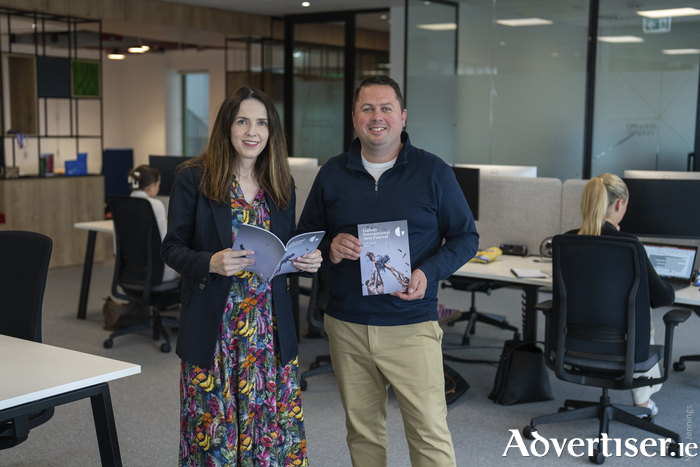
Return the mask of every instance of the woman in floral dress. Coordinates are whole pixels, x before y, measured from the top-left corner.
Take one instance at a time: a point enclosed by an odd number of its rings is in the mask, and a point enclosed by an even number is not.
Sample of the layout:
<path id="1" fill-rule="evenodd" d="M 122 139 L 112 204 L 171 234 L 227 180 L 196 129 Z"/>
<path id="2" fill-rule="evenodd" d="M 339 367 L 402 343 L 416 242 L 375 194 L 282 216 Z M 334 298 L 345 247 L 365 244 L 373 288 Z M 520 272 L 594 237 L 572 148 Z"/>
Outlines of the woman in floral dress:
<path id="1" fill-rule="evenodd" d="M 243 268 L 255 262 L 255 251 L 230 249 L 241 224 L 249 224 L 273 231 L 285 244 L 294 234 L 295 194 L 288 164 L 286 143 L 278 114 L 270 100 L 254 88 L 242 88 L 225 100 L 218 113 L 208 145 L 201 155 L 183 164 L 171 191 L 168 232 L 163 242 L 162 255 L 167 264 L 182 274 L 182 302 L 177 352 L 181 359 L 181 432 L 179 466 L 275 467 L 308 465 L 299 386 L 298 350 L 286 275 L 277 276 L 268 285 Z M 317 250 L 292 261 L 297 270 L 315 274 L 323 259 Z"/>

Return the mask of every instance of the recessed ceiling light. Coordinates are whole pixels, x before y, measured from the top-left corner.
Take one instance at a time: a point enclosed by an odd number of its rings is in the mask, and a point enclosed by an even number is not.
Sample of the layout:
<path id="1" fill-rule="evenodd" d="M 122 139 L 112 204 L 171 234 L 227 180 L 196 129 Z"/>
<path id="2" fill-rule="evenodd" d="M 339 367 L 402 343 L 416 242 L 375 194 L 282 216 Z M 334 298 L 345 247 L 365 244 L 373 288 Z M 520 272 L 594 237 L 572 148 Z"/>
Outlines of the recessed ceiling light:
<path id="1" fill-rule="evenodd" d="M 598 36 L 598 40 L 602 42 L 613 43 L 637 43 L 644 42 L 644 39 L 639 37 L 633 36 Z"/>
<path id="2" fill-rule="evenodd" d="M 435 23 L 431 24 L 419 24 L 415 26 L 420 29 L 424 29 L 433 31 L 437 31 L 456 30 L 458 25 L 455 23 Z"/>
<path id="3" fill-rule="evenodd" d="M 503 25 L 515 27 L 520 26 L 529 26 L 546 25 L 553 24 L 552 21 L 539 18 L 524 18 L 520 19 L 511 19 L 497 20 L 496 22 Z"/>
<path id="4" fill-rule="evenodd" d="M 687 49 L 666 49 L 662 50 L 662 54 L 673 55 L 697 54 L 700 54 L 700 49 L 697 49 L 689 48 Z"/>
<path id="5" fill-rule="evenodd" d="M 149 50 L 150 50 L 150 47 L 148 46 L 139 46 L 137 47 L 130 47 L 127 49 L 129 53 L 144 53 Z"/>
<path id="6" fill-rule="evenodd" d="M 384 14 L 380 16 L 380 19 L 385 20 L 389 17 L 388 16 Z"/>
<path id="7" fill-rule="evenodd" d="M 302 7 L 308 7 L 310 6 L 310 2 L 303 2 L 301 3 Z"/>
<path id="8" fill-rule="evenodd" d="M 700 10 L 693 8 L 689 8 L 680 8 L 657 10 L 637 11 L 637 14 L 643 16 L 653 18 L 678 17 L 681 16 L 685 16 L 700 15 Z"/>
<path id="9" fill-rule="evenodd" d="M 142 45 L 141 48 L 144 52 L 145 52 L 150 50 L 150 47 L 146 45 Z"/>
<path id="10" fill-rule="evenodd" d="M 111 53 L 109 54 L 108 55 L 108 59 L 117 60 L 121 60 L 125 59 L 125 55 L 124 54 L 116 53 Z"/>
<path id="11" fill-rule="evenodd" d="M 302 52 L 300 51 L 294 51 L 293 53 L 293 57 L 296 58 L 298 58 L 302 56 Z"/>

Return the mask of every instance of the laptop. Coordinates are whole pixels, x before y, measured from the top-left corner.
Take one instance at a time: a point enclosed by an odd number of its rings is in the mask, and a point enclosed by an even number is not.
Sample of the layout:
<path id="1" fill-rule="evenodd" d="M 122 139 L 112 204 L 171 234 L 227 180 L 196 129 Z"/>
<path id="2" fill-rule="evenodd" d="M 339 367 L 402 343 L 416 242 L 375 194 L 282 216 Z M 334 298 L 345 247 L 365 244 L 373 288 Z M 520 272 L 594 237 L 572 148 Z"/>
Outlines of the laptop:
<path id="1" fill-rule="evenodd" d="M 643 243 L 647 254 L 656 272 L 661 278 L 672 286 L 676 290 L 687 287 L 691 285 L 693 270 L 698 247 L 694 246 L 673 245 L 667 244 L 647 243 Z"/>

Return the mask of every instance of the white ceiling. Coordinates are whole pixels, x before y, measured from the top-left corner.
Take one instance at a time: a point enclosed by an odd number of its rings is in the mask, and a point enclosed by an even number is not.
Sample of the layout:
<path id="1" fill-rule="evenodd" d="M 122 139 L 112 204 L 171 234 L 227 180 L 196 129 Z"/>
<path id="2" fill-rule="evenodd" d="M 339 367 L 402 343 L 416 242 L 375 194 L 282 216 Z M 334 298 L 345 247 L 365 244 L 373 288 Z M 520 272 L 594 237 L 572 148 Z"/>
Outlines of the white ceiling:
<path id="1" fill-rule="evenodd" d="M 352 10 L 373 9 L 404 5 L 404 0 L 307 0 L 312 4 L 308 7 L 301 7 L 302 0 L 165 0 L 170 2 L 235 11 L 273 16 L 283 16 L 289 14 L 302 14 L 336 11 Z"/>

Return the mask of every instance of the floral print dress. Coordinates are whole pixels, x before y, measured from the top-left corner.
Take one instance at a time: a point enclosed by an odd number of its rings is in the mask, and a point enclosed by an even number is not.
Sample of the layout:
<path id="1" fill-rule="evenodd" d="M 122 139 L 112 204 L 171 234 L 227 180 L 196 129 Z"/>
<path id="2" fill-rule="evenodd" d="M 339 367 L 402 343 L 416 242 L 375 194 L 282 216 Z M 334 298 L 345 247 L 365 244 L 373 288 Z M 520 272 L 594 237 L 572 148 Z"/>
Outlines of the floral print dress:
<path id="1" fill-rule="evenodd" d="M 307 466 L 306 445 L 299 387 L 298 358 L 282 367 L 279 352 L 275 351 L 274 330 L 276 326 L 271 297 L 271 286 L 263 284 L 258 277 L 248 272 L 242 271 L 234 276 L 224 313 L 212 368 L 207 369 L 182 361 L 181 368 L 181 433 L 179 467 L 272 467 Z M 234 180 L 231 187 L 232 240 L 242 224 L 246 223 L 270 230 L 269 211 L 262 188 L 251 205 L 246 202 L 238 183 Z"/>

